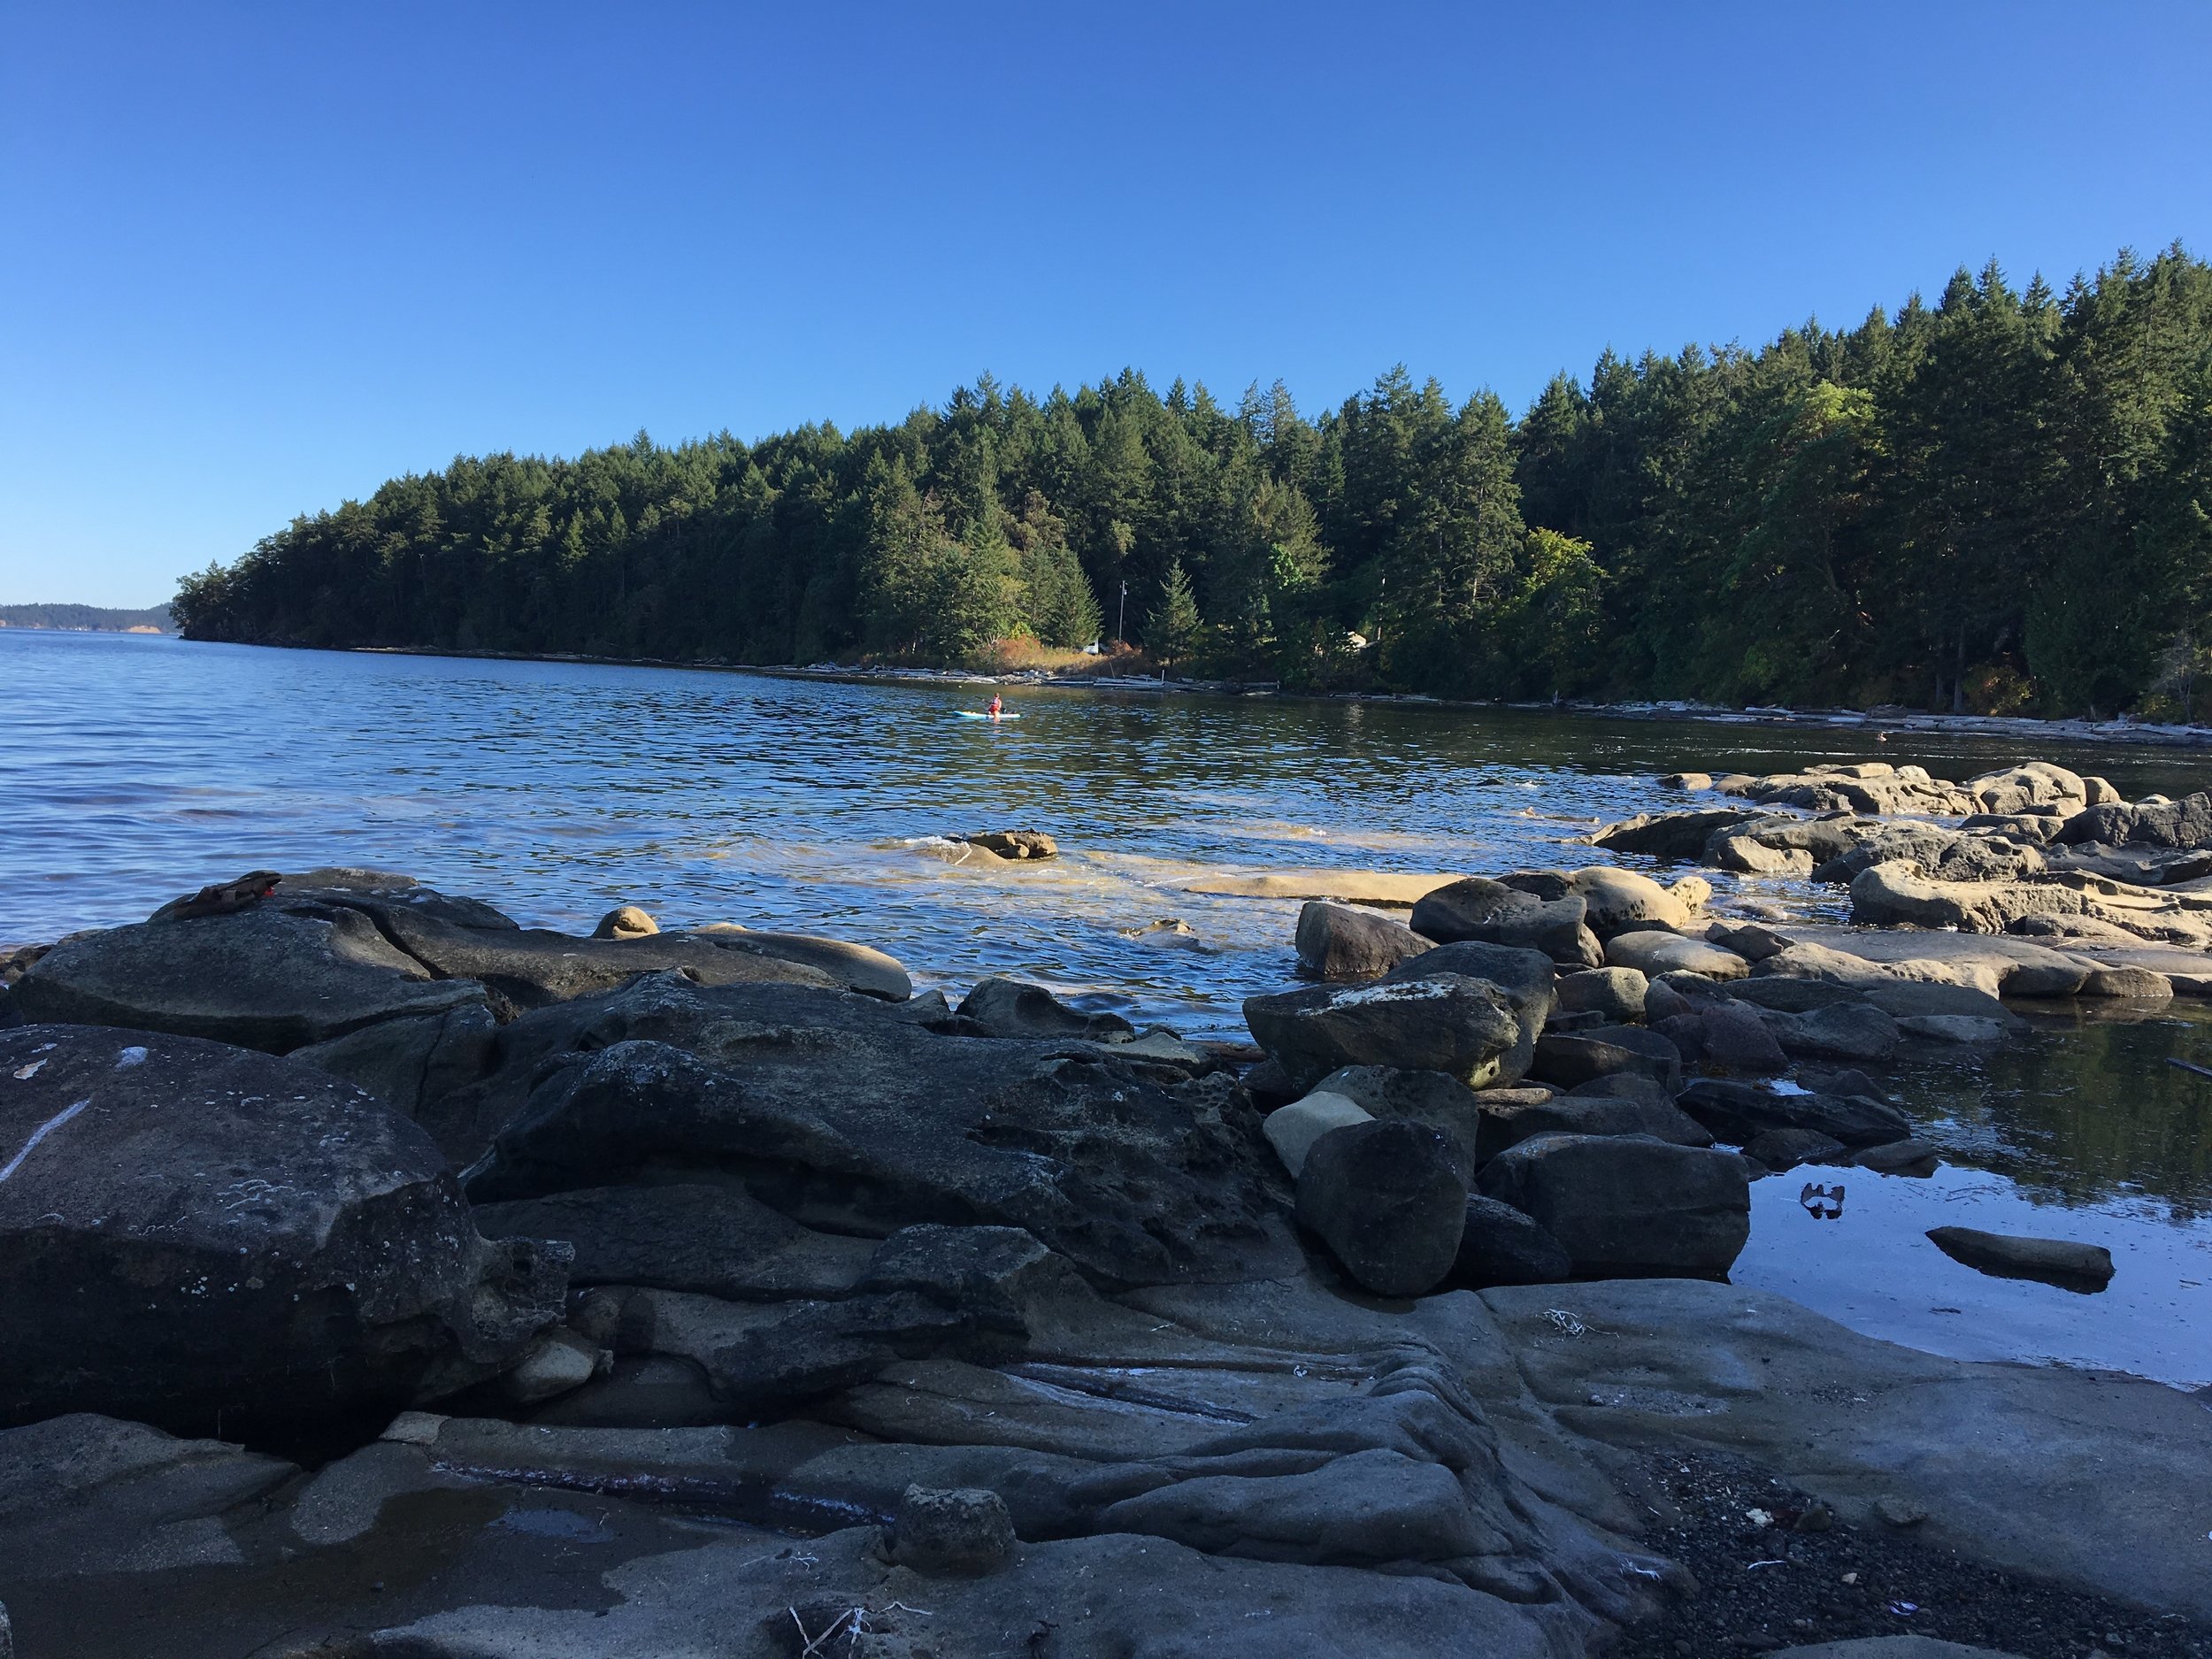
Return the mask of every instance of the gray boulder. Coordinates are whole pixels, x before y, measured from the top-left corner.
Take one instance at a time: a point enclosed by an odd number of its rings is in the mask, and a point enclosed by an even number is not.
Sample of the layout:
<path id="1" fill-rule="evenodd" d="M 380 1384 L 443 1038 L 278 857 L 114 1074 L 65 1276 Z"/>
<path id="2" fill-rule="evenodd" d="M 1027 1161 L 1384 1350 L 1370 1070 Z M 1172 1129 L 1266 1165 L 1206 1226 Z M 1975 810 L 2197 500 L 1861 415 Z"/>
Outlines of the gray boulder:
<path id="1" fill-rule="evenodd" d="M 1688 972 L 1716 980 L 1730 980 L 1747 976 L 1751 965 L 1746 959 L 1717 945 L 1666 932 L 1633 930 L 1616 936 L 1605 944 L 1605 965 L 1633 969 L 1653 978 L 1672 972 Z"/>
<path id="2" fill-rule="evenodd" d="M 890 1002 L 902 1002 L 912 997 L 912 980 L 902 964 L 888 954 L 872 947 L 814 936 L 755 930 L 718 923 L 695 929 L 678 937 L 706 941 L 720 950 L 755 956 L 766 963 L 780 963 L 817 972 L 850 990 Z M 698 976 L 703 983 L 723 983 L 726 964 L 715 961 L 710 972 Z M 769 975 L 759 976 L 772 982 L 811 983 L 804 977 Z"/>
<path id="3" fill-rule="evenodd" d="M 1531 1216 L 1565 1248 L 1578 1277 L 1665 1276 L 1709 1277 L 1725 1273 L 1748 1238 L 1750 1177 L 1743 1159 L 1729 1152 L 1679 1146 L 1645 1137 L 1557 1134 L 1537 1137 L 1511 1147 L 1486 1164 L 1479 1179 L 1479 1190 Z"/>
<path id="4" fill-rule="evenodd" d="M 1503 990 L 1519 1024 L 1519 1034 L 1514 1045 L 1499 1058 L 1488 1086 L 1511 1086 L 1525 1077 L 1532 1060 L 1535 1041 L 1554 1010 L 1555 976 L 1551 960 L 1538 950 L 1467 941 L 1438 946 L 1390 970 L 1382 978 L 1391 983 L 1449 972 L 1485 981 Z"/>
<path id="5" fill-rule="evenodd" d="M 2190 850 L 2212 849 L 2212 795 L 2200 791 L 2163 804 L 2093 804 L 2067 818 L 2053 839 L 2063 844 L 2098 843 L 2106 846 L 2142 845 Z"/>
<path id="6" fill-rule="evenodd" d="M 561 1311 L 566 1249 L 522 1240 L 489 1244 L 478 1233 L 446 1164 L 421 1130 L 354 1087 L 304 1065 L 193 1039 L 104 1028 L 31 1025 L 0 1034 L 0 1325 L 9 1332 L 9 1363 L 0 1379 L 0 1422 L 21 1423 L 65 1410 L 96 1409 L 189 1433 L 221 1423 L 227 1432 L 312 1435 L 332 1423 L 379 1416 L 491 1376 Z"/>
<path id="7" fill-rule="evenodd" d="M 1705 850 L 1705 862 L 1716 868 L 1739 873 L 1769 876 L 1801 877 L 1810 875 L 1816 865 L 1815 855 L 1801 848 L 1777 847 L 1747 833 L 1726 833 L 1716 835 Z"/>
<path id="8" fill-rule="evenodd" d="M 1413 931 L 1440 944 L 1471 941 L 1539 950 L 1557 964 L 1571 967 L 1594 967 L 1605 962 L 1602 949 L 1586 924 L 1587 905 L 1578 895 L 1547 900 L 1487 878 L 1470 877 L 1429 892 L 1414 904 L 1409 920 Z"/>
<path id="9" fill-rule="evenodd" d="M 1299 1175 L 1312 1145 L 1326 1133 L 1341 1127 L 1374 1120 L 1374 1115 L 1349 1096 L 1324 1087 L 1268 1114 L 1263 1125 L 1263 1133 L 1293 1179 Z M 1437 1076 L 1448 1085 L 1452 1080 L 1439 1074 L 1415 1074 Z"/>
<path id="10" fill-rule="evenodd" d="M 1778 1073 L 1787 1068 L 1788 1057 L 1766 1021 L 1777 1018 L 1744 1002 L 1728 999 L 1709 999 L 1690 1017 L 1696 1021 L 1698 1042 L 1705 1063 L 1738 1073 L 1757 1074 Z"/>
<path id="11" fill-rule="evenodd" d="M 1476 1087 L 1498 1076 L 1501 1060 L 1521 1039 L 1521 1023 L 1505 992 L 1492 983 L 1448 972 L 1351 987 L 1320 987 L 1247 999 L 1242 1010 L 1256 1040 L 1297 1082 L 1307 1087 L 1340 1066 L 1381 1064 L 1440 1071 Z"/>
<path id="12" fill-rule="evenodd" d="M 1297 1182 L 1296 1210 L 1299 1222 L 1319 1236 L 1355 1279 L 1378 1295 L 1417 1297 L 1441 1284 L 1453 1269 L 1465 1229 L 1467 1184 L 1441 1134 L 1424 1125 L 1396 1121 L 1349 1125 L 1324 1134 L 1310 1148 Z"/>
<path id="13" fill-rule="evenodd" d="M 1475 1290 L 1502 1286 L 1561 1282 L 1571 1277 L 1572 1265 L 1563 1248 L 1531 1217 L 1504 1202 L 1476 1194 L 1467 1197 L 1465 1226 L 1450 1279 L 1455 1286 Z"/>
<path id="14" fill-rule="evenodd" d="M 1658 815 L 1642 814 L 1603 827 L 1588 837 L 1592 844 L 1614 851 L 1644 855 L 1667 860 L 1696 860 L 1715 834 L 1763 815 L 1742 809 L 1714 808 Z"/>
<path id="15" fill-rule="evenodd" d="M 1847 1154 L 1841 1142 L 1818 1131 L 1801 1127 L 1787 1127 L 1765 1130 L 1742 1147 L 1745 1156 L 1769 1170 L 1778 1173 L 1805 1164 L 1824 1164 L 1847 1161 Z"/>
<path id="16" fill-rule="evenodd" d="M 1108 1011 L 1089 1015 L 1062 1002 L 1045 988 L 1002 977 L 994 977 L 979 983 L 959 1006 L 958 1015 L 973 1022 L 991 1037 L 1041 1040 L 1074 1038 L 1109 1041 L 1135 1036 L 1135 1028 L 1127 1019 Z"/>
<path id="17" fill-rule="evenodd" d="M 1639 1135 L 1701 1148 L 1714 1144 L 1713 1135 L 1677 1107 L 1663 1087 L 1639 1074 L 1620 1074 L 1539 1100 L 1502 1101 L 1482 1097 L 1478 1164 L 1486 1163 L 1507 1148 L 1540 1134 Z"/>
<path id="18" fill-rule="evenodd" d="M 1896 1020 L 1868 1002 L 1841 1002 L 1798 1015 L 1763 1009 L 1759 1014 L 1782 1051 L 1793 1057 L 1875 1063 L 1888 1058 L 1898 1047 L 1901 1033 Z"/>
<path id="19" fill-rule="evenodd" d="M 1470 1179 L 1482 1156 L 1483 1128 L 1490 1105 L 1502 1094 L 1517 1095 L 1523 1091 L 1490 1089 L 1478 1092 L 1442 1072 L 1384 1066 L 1342 1067 L 1322 1079 L 1310 1099 L 1330 1096 L 1349 1100 L 1375 1119 L 1411 1121 L 1434 1129 L 1444 1135 L 1464 1179 Z M 1272 1116 L 1268 1122 L 1272 1138 Z"/>
<path id="20" fill-rule="evenodd" d="M 1325 900 L 1312 900 L 1302 905 L 1296 929 L 1295 946 L 1302 971 L 1315 978 L 1335 981 L 1363 981 L 1373 979 L 1432 948 L 1431 942 L 1398 920 L 1362 907 Z"/>
<path id="21" fill-rule="evenodd" d="M 1597 1012 L 1606 1016 L 1606 1023 L 1626 1023 L 1644 1018 L 1647 977 L 1638 970 L 1616 967 L 1587 970 L 1559 976 L 1555 987 L 1556 1007 L 1569 1012 Z"/>
<path id="22" fill-rule="evenodd" d="M 1567 1033 L 1547 1033 L 1537 1041 L 1532 1076 L 1568 1089 L 1598 1078 L 1618 1073 L 1632 1073 L 1652 1079 L 1670 1090 L 1680 1087 L 1683 1063 L 1679 1048 L 1660 1033 L 1636 1026 L 1609 1026 Z"/>

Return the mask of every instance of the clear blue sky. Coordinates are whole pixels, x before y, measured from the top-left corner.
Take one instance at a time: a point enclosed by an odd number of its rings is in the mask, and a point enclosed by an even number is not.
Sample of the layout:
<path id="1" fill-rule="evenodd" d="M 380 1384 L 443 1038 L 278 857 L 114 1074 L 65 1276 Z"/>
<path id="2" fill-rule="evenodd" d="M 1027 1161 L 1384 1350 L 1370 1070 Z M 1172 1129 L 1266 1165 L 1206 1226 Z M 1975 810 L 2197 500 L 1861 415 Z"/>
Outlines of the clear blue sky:
<path id="1" fill-rule="evenodd" d="M 2212 247 L 2212 4 L 1878 4 L 930 5 L 12 4 L 0 30 L 0 602 L 157 603 L 180 572 L 234 556 L 288 518 L 473 450 L 569 452 L 613 441 L 894 419 L 985 372 L 1041 389 L 1136 365 L 1164 385 L 1179 373 L 1232 399 L 1248 381 L 1285 378 L 1310 412 L 1338 401 L 1400 359 L 1460 396 L 1486 383 L 1519 409 L 1558 367 L 1585 373 L 1599 350 L 1761 338 L 1811 314 L 1841 324 L 1994 256 L 2017 278 L 2093 269 L 2123 245 Z"/>

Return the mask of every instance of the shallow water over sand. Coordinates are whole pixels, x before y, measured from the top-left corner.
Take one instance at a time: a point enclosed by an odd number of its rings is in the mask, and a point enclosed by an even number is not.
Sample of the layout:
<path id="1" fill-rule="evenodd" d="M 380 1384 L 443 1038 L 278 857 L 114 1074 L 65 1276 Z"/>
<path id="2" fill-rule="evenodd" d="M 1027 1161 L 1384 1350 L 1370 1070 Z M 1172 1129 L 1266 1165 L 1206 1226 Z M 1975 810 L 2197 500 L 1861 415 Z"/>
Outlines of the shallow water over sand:
<path id="1" fill-rule="evenodd" d="M 9 718 L 0 725 L 0 946 L 142 918 L 166 898 L 246 870 L 343 863 L 394 869 L 494 902 L 526 924 L 584 927 L 618 902 L 643 905 L 666 926 L 725 920 L 866 940 L 955 995 L 986 973 L 1012 973 L 1195 1035 L 1241 1035 L 1240 999 L 1289 982 L 1296 902 L 1192 894 L 1184 884 L 1226 872 L 1306 867 L 1446 872 L 1586 863 L 1597 855 L 1567 841 L 1595 823 L 1676 802 L 1653 779 L 1677 769 L 1763 771 L 1876 755 L 1956 778 L 2023 757 L 2019 745 L 1976 738 L 1876 744 L 1869 733 L 1590 718 L 1431 705 L 1009 690 L 1018 724 L 957 719 L 989 693 L 946 685 L 856 684 L 690 671 L 265 650 L 148 638 L 0 631 Z M 1839 1224 L 1789 1213 L 1808 1171 L 1759 1184 L 1754 1240 L 1736 1278 L 1789 1293 L 1863 1329 L 1949 1352 L 2110 1363 L 2182 1382 L 2212 1379 L 2212 1085 L 2162 1065 L 2170 1052 L 2212 1060 L 2212 1032 L 2185 1005 L 2146 1024 L 2037 1032 L 1992 1056 L 1918 1059 L 1886 1079 L 1962 1167 L 1931 1184 L 1844 1172 L 1852 1192 Z M 1919 1233 L 1945 1221 L 2112 1242 L 2122 1276 L 2102 1297 L 1982 1278 L 1938 1255 Z M 2186 753 L 2047 743 L 2039 756 L 2105 775 L 2131 795 L 2201 787 L 2208 770 Z M 949 864 L 939 836 L 989 826 L 1047 829 L 1066 855 L 1042 866 Z M 1719 909 L 1769 900 L 1839 909 L 1832 890 L 1716 876 Z"/>

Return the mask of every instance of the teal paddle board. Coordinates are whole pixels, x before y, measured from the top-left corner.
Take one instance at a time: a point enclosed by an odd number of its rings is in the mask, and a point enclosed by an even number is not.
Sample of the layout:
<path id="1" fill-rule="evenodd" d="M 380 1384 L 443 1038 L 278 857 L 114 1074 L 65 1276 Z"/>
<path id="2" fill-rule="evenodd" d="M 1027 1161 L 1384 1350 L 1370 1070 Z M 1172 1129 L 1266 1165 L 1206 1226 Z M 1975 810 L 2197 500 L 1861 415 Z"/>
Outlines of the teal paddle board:
<path id="1" fill-rule="evenodd" d="M 978 720 L 988 720 L 995 718 L 1001 720 L 1018 720 L 1023 718 L 1019 713 L 1006 713 L 995 717 L 987 713 L 967 710 L 956 711 L 958 718 Z"/>

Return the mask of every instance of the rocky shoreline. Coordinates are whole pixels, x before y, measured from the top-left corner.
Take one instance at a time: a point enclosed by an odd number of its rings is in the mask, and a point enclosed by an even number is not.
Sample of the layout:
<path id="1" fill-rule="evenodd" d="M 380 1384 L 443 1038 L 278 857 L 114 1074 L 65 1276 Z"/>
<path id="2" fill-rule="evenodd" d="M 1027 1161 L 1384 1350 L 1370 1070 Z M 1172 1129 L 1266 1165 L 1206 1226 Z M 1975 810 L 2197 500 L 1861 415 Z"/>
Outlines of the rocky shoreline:
<path id="1" fill-rule="evenodd" d="M 1886 1345 L 1725 1279 L 1748 1233 L 1750 1183 L 1809 1162 L 1910 1176 L 1940 1158 L 1873 1074 L 1901 1049 L 2006 1042 L 2022 1002 L 2212 995 L 2212 797 L 2125 803 L 2097 780 L 2035 763 L 1952 785 L 1906 766 L 1673 781 L 1698 801 L 1596 832 L 1598 849 L 1651 863 L 1453 879 L 1396 911 L 1316 899 L 1296 930 L 1305 983 L 1246 1003 L 1253 1045 L 1195 1044 L 997 979 L 952 1003 L 871 946 L 717 924 L 671 930 L 625 906 L 588 939 L 518 926 L 490 904 L 372 871 L 253 872 L 122 926 L 0 953 L 0 1635 L 19 1655 L 501 1659 L 633 1655 L 1522 1655 L 1761 1651 L 1932 1630 L 2039 1659 L 2113 1632 L 2128 1652 L 2212 1654 L 2212 1442 L 2203 1399 L 2119 1374 L 1955 1362 Z M 1715 916 L 1698 864 L 1847 885 L 1857 927 Z M 2113 1265 L 2069 1241 L 1979 1235 L 1926 1243 L 1986 1271 L 2093 1289 Z M 1851 1594 L 1817 1577 L 1855 1548 L 1897 1582 L 1970 1586 L 1974 1621 L 1916 1618 L 1926 1594 Z M 974 838 L 993 856 L 1053 857 L 1049 837 Z M 1790 1500 L 1732 1512 L 1749 1480 Z"/>

